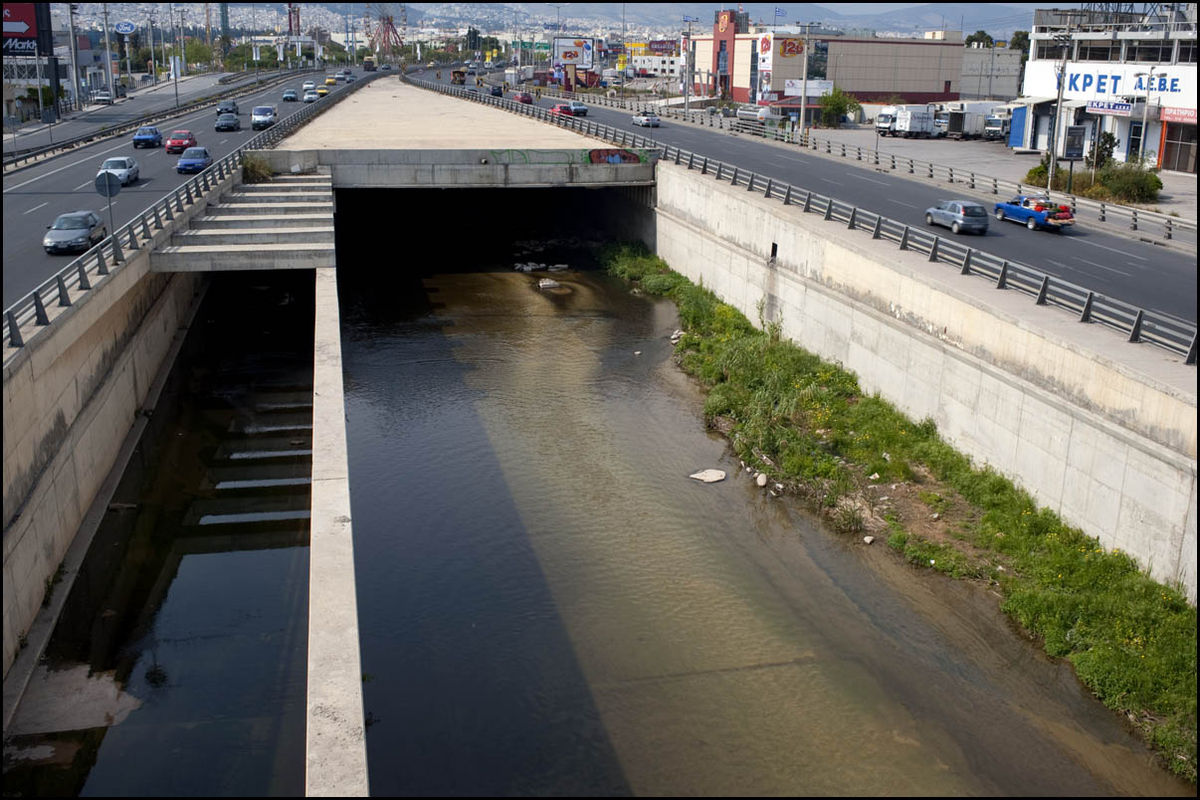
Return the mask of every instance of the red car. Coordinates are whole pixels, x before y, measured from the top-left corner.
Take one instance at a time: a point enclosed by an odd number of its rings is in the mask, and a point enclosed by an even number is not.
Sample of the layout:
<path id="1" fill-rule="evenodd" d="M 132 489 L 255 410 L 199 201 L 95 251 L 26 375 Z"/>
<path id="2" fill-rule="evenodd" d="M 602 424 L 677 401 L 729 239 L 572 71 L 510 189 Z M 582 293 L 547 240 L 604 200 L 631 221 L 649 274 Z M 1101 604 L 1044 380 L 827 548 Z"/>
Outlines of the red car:
<path id="1" fill-rule="evenodd" d="M 513 99 L 519 103 L 529 104 L 533 104 L 533 97 L 531 93 L 527 92 L 515 92 L 513 95 Z"/>
<path id="2" fill-rule="evenodd" d="M 189 147 L 197 146 L 197 141 L 193 133 L 188 130 L 177 130 L 172 132 L 165 142 L 165 151 L 168 153 L 181 153 Z"/>
<path id="3" fill-rule="evenodd" d="M 561 103 L 553 106 L 549 112 L 550 115 L 567 116 L 576 116 L 572 110 L 570 105 L 566 103 Z"/>

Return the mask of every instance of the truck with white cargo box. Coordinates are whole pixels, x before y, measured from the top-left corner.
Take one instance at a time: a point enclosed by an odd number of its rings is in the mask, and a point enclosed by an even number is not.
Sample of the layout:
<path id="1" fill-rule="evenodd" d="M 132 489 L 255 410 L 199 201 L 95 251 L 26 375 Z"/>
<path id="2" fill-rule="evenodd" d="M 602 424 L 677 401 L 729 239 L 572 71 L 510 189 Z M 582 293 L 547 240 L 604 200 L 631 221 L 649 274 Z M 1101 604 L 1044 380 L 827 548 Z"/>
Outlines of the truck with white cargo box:
<path id="1" fill-rule="evenodd" d="M 933 113 L 924 106 L 902 107 L 896 113 L 892 131 L 892 136 L 901 136 L 905 138 L 928 138 L 934 135 L 934 122 Z"/>
<path id="2" fill-rule="evenodd" d="M 979 112 L 952 110 L 949 114 L 947 120 L 946 137 L 956 139 L 968 139 L 982 137 L 984 130 L 985 114 Z"/>

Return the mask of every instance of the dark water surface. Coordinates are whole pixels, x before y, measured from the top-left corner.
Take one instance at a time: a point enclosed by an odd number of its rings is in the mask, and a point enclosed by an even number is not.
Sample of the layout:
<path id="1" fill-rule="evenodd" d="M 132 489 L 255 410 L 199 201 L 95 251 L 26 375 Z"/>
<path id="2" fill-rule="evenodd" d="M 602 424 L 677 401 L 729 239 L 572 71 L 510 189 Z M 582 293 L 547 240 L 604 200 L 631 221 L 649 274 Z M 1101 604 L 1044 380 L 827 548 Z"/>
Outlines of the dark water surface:
<path id="1" fill-rule="evenodd" d="M 535 284 L 547 273 L 513 273 L 513 259 L 588 264 L 587 245 L 581 251 L 499 254 L 478 266 L 439 265 L 435 274 L 344 271 L 340 277 L 352 498 L 371 786 L 373 795 L 629 794 L 1054 795 L 1195 793 L 1159 769 L 1113 715 L 1080 690 L 1068 667 L 1050 663 L 1008 628 L 989 593 L 900 565 L 884 548 L 825 532 L 804 513 L 756 488 L 720 439 L 703 431 L 701 394 L 671 363 L 674 307 L 637 296 L 596 271 L 552 273 L 563 289 L 543 292 Z M 726 469 L 731 479 L 705 486 L 686 477 L 707 466 Z"/>

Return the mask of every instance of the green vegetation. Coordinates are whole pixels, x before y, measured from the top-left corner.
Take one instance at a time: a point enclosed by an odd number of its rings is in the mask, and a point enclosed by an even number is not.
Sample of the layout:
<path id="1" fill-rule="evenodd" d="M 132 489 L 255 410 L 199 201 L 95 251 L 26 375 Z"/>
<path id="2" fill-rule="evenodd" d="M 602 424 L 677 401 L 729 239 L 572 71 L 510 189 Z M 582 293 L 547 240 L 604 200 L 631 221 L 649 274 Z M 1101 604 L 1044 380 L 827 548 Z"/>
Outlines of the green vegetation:
<path id="1" fill-rule="evenodd" d="M 1154 202 L 1163 186 L 1162 181 L 1153 170 L 1135 163 L 1120 164 L 1112 161 L 1108 143 L 1101 140 L 1100 153 L 1089 156 L 1104 159 L 1107 148 L 1107 157 L 1093 179 L 1091 170 L 1077 170 L 1072 179 L 1066 164 L 1060 163 L 1056 171 L 1053 189 L 1065 193 L 1070 180 L 1072 194 L 1096 200 L 1147 203 Z M 1040 164 L 1027 172 L 1023 182 L 1038 187 L 1047 187 L 1050 156 L 1045 155 Z"/>
<path id="2" fill-rule="evenodd" d="M 965 520 L 940 539 L 919 535 L 894 516 L 884 516 L 890 546 L 912 562 L 956 577 L 992 580 L 1003 592 L 1002 608 L 1042 643 L 1048 655 L 1069 659 L 1081 679 L 1105 705 L 1132 720 L 1174 774 L 1196 781 L 1196 611 L 1177 588 L 1164 587 L 1144 574 L 1127 554 L 1104 548 L 1045 509 L 1039 509 L 1029 495 L 989 468 L 979 469 L 940 439 L 932 421 L 912 422 L 879 397 L 863 394 L 854 375 L 782 339 L 779 323 L 761 322 L 762 330 L 703 287 L 692 284 L 638 244 L 605 247 L 600 263 L 646 293 L 674 300 L 685 333 L 676 346 L 677 361 L 707 389 L 705 412 L 707 423 L 727 433 L 739 456 L 768 472 L 825 515 L 839 529 L 852 532 L 862 528 L 861 500 L 879 482 L 921 484 L 916 503 L 926 517 L 961 503 L 971 509 Z"/>
<path id="3" fill-rule="evenodd" d="M 819 102 L 821 109 L 821 122 L 824 127 L 837 127 L 845 115 L 858 112 L 862 109 L 858 100 L 835 86 L 830 93 L 820 97 Z"/>
<path id="4" fill-rule="evenodd" d="M 272 176 L 272 172 L 265 158 L 253 153 L 245 153 L 242 157 L 242 172 L 243 182 L 250 184 L 268 182 Z"/>

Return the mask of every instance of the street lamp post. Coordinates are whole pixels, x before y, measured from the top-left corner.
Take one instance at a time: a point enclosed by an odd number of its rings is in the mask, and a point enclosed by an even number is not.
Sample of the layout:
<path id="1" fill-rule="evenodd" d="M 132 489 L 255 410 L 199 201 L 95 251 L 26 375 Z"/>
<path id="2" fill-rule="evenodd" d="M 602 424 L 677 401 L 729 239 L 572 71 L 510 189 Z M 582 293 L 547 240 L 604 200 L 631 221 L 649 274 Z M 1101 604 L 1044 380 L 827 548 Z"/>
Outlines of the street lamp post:
<path id="1" fill-rule="evenodd" d="M 1147 72 L 1139 72 L 1135 73 L 1135 77 L 1146 79 L 1146 97 L 1144 102 L 1143 115 L 1138 155 L 1139 163 L 1139 167 L 1144 162 L 1145 154 L 1145 143 L 1147 138 L 1148 112 L 1150 101 L 1150 96 L 1153 86 L 1154 67 L 1152 65 Z"/>
<path id="2" fill-rule="evenodd" d="M 1058 88 L 1053 123 L 1050 133 L 1050 160 L 1047 187 L 1047 192 L 1053 191 L 1056 169 L 1061 107 L 1066 80 L 1065 75 L 1068 51 L 1068 46 L 1071 40 L 1069 33 L 1058 33 L 1053 38 L 1062 48 L 1062 57 L 1058 72 Z"/>
<path id="3" fill-rule="evenodd" d="M 687 22 L 688 26 L 686 42 L 683 55 L 684 59 L 684 89 L 685 111 L 685 118 L 690 120 L 690 108 L 689 104 L 690 94 L 690 88 L 692 81 L 691 47 L 692 23 L 698 21 L 698 18 L 685 15 L 682 20 Z"/>

